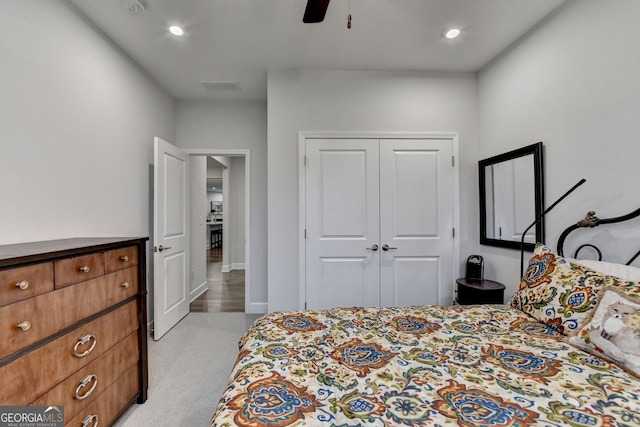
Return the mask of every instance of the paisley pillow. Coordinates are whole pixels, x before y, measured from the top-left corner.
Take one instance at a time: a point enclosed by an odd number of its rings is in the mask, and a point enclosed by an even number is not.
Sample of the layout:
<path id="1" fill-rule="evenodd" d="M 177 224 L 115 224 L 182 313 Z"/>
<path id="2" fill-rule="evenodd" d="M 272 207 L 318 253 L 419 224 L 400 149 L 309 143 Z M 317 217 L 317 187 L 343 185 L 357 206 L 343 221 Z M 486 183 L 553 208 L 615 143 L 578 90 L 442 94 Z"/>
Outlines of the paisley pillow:
<path id="1" fill-rule="evenodd" d="M 583 259 L 584 260 L 579 259 L 574 262 L 577 263 L 583 265 L 590 269 L 604 274 L 618 277 L 634 281 L 640 281 L 640 268 L 627 265 L 608 262 Z"/>
<path id="2" fill-rule="evenodd" d="M 583 326 L 590 313 L 596 306 L 598 292 L 606 286 L 617 286 L 626 294 L 633 297 L 640 297 L 640 283 L 596 272 L 583 265 L 571 263 L 562 257 L 554 253 L 547 247 L 541 244 L 537 244 L 518 289 L 511 299 L 509 304 L 513 307 L 517 308 L 566 335 L 573 335 Z"/>
<path id="3" fill-rule="evenodd" d="M 605 357 L 636 376 L 640 376 L 640 299 L 632 298 L 619 291 L 619 288 L 605 287 L 599 293 L 598 304 L 588 320 L 575 336 L 567 337 L 568 342 L 593 354 Z"/>

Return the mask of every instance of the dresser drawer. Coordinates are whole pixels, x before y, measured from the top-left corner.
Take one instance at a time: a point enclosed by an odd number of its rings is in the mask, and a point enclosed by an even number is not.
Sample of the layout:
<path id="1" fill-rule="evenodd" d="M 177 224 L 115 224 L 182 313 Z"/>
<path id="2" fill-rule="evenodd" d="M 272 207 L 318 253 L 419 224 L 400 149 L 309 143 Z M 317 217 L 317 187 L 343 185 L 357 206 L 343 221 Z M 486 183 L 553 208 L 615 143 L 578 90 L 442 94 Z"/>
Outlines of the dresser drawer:
<path id="1" fill-rule="evenodd" d="M 38 295 L 50 291 L 54 289 L 53 263 L 49 262 L 5 270 L 0 271 L 0 306 L 6 305 Z"/>
<path id="2" fill-rule="evenodd" d="M 83 427 L 106 426 L 111 425 L 124 409 L 139 393 L 139 374 L 137 366 L 134 365 L 130 368 L 110 387 L 85 408 L 80 411 L 79 414 L 69 421 L 65 422 L 65 426 L 76 427 Z"/>
<path id="3" fill-rule="evenodd" d="M 125 268 L 134 266 L 138 264 L 138 256 L 137 247 L 133 246 L 107 251 L 104 253 L 105 259 L 105 271 L 108 273 L 114 272 Z"/>
<path id="4" fill-rule="evenodd" d="M 94 279 L 9 305 L 0 308 L 0 359 L 76 323 L 127 298 L 135 296 L 138 292 L 138 277 L 137 268 L 133 267 Z"/>
<path id="5" fill-rule="evenodd" d="M 105 273 L 104 262 L 104 253 L 95 253 L 87 255 L 64 259 L 54 262 L 55 272 L 55 287 L 60 288 L 101 276 Z"/>
<path id="6" fill-rule="evenodd" d="M 120 376 L 132 366 L 136 367 L 139 355 L 137 334 L 132 334 L 95 360 L 74 373 L 45 394 L 29 404 L 31 405 L 42 406 L 50 405 L 53 401 L 57 405 L 63 405 L 65 410 L 65 418 L 70 419 L 74 417 L 114 383 Z"/>
<path id="7" fill-rule="evenodd" d="M 26 405 L 50 389 L 52 384 L 58 383 L 66 378 L 71 374 L 92 361 L 138 329 L 137 310 L 137 303 L 133 301 L 55 340 L 0 368 L 0 376 L 3 384 L 0 388 L 0 405 Z"/>

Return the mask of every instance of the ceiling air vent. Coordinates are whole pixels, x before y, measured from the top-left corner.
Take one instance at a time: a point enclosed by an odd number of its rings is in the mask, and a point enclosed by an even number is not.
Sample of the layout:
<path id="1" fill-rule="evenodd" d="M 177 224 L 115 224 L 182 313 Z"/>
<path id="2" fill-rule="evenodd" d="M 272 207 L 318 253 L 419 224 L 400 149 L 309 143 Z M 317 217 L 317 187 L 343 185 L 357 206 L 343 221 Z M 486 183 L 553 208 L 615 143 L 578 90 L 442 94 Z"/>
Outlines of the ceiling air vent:
<path id="1" fill-rule="evenodd" d="M 201 84 L 205 89 L 215 91 L 239 91 L 240 89 L 239 83 L 234 81 L 202 81 Z"/>

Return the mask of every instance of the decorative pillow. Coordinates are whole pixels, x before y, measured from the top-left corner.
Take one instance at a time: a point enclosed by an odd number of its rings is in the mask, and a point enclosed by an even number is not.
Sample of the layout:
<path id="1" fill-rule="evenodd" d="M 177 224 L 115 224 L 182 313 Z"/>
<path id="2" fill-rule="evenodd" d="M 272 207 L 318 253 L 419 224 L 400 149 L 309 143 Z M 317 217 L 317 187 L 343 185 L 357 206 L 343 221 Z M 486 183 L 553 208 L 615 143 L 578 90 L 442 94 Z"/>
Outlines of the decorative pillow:
<path id="1" fill-rule="evenodd" d="M 590 260 L 585 259 L 583 260 L 570 260 L 573 262 L 583 265 L 590 269 L 603 274 L 614 276 L 633 281 L 640 281 L 640 268 L 632 266 L 621 264 L 602 261 Z"/>
<path id="2" fill-rule="evenodd" d="M 537 244 L 532 257 L 518 289 L 510 301 L 511 306 L 517 308 L 566 335 L 573 335 L 582 327 L 590 311 L 596 306 L 598 291 L 606 286 L 616 286 L 621 288 L 625 294 L 634 297 L 640 297 L 640 283 L 602 274 L 579 264 L 574 264 L 554 253 L 547 247 L 541 244 Z"/>
<path id="3" fill-rule="evenodd" d="M 599 302 L 588 320 L 575 336 L 567 337 L 567 341 L 593 354 L 605 357 L 631 373 L 640 376 L 640 299 L 629 297 L 616 288 L 612 287 L 605 287 L 600 292 L 598 298 Z"/>

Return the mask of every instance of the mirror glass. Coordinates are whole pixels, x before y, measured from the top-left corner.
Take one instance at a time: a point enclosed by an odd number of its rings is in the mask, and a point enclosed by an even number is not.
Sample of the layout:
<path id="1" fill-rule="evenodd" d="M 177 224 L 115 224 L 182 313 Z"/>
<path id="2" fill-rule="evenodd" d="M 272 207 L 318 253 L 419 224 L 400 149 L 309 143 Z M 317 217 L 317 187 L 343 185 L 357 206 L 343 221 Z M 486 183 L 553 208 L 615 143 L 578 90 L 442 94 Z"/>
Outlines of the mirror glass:
<path id="1" fill-rule="evenodd" d="M 480 244 L 520 249 L 522 236 L 525 231 L 543 211 L 543 167 L 542 142 L 479 161 L 480 203 Z M 544 222 L 542 217 L 535 225 L 528 230 L 524 238 L 525 248 L 532 251 L 536 242 L 544 242 Z"/>

